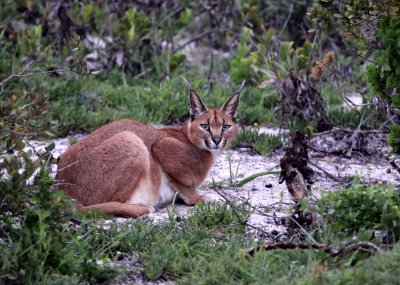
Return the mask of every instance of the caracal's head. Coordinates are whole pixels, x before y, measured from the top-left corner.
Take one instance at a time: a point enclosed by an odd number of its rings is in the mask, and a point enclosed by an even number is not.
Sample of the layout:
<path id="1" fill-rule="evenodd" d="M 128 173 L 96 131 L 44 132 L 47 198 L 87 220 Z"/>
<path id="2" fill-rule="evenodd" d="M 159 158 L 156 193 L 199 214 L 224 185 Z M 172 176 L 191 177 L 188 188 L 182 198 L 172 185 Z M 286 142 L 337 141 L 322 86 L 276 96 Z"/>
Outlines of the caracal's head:
<path id="1" fill-rule="evenodd" d="M 227 147 L 237 133 L 237 128 L 234 122 L 235 113 L 239 103 L 240 91 L 236 93 L 230 98 L 226 102 L 220 109 L 214 108 L 208 109 L 197 94 L 190 87 L 190 112 L 191 118 L 188 127 L 188 137 L 191 142 L 198 147 L 209 151 L 216 154 Z"/>

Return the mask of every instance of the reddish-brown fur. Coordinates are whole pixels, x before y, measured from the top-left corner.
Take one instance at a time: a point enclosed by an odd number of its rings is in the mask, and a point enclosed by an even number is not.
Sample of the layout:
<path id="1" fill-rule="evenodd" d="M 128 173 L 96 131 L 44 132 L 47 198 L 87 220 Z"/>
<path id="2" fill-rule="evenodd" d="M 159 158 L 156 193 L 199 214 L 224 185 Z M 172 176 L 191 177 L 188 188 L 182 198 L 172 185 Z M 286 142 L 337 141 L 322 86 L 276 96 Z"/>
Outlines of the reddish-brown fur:
<path id="1" fill-rule="evenodd" d="M 194 91 L 190 89 L 190 99 L 192 120 L 180 128 L 168 128 L 158 129 L 130 120 L 122 120 L 103 126 L 76 144 L 72 146 L 61 156 L 56 177 L 56 186 L 78 201 L 78 210 L 84 211 L 92 209 L 96 209 L 109 214 L 126 217 L 137 217 L 153 211 L 155 207 L 171 200 L 172 195 L 176 191 L 185 202 L 190 205 L 209 200 L 207 196 L 199 194 L 196 189 L 205 179 L 219 152 L 225 148 L 236 134 L 236 127 L 232 119 L 235 113 L 239 100 L 239 92 L 231 97 L 220 110 L 216 109 L 208 110 Z M 209 130 L 205 130 L 205 124 L 209 126 Z"/>

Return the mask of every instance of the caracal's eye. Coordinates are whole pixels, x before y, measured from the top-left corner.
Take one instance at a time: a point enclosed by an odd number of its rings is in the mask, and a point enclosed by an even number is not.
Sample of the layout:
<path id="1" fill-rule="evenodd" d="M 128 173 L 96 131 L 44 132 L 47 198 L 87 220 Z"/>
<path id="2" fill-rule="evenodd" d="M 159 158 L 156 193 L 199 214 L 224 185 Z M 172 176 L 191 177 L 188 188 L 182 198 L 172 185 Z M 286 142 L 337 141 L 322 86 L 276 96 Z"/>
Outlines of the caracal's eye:
<path id="1" fill-rule="evenodd" d="M 209 131 L 210 129 L 210 128 L 209 124 L 201 124 L 202 129 L 206 130 L 204 131 Z"/>
<path id="2" fill-rule="evenodd" d="M 226 131 L 230 129 L 231 125 L 223 125 L 222 130 L 222 131 Z"/>

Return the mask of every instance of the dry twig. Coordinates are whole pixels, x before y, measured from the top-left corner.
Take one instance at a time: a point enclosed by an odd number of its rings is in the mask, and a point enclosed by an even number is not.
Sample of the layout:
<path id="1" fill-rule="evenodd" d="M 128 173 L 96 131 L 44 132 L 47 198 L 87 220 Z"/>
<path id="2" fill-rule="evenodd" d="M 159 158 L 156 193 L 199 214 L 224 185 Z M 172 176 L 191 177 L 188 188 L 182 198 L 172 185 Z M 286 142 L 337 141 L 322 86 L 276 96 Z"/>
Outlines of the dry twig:
<path id="1" fill-rule="evenodd" d="M 272 235 L 261 228 L 248 223 L 247 219 L 248 221 L 249 216 L 245 217 L 247 218 L 243 220 L 240 216 L 236 209 L 236 207 L 234 204 L 226 195 L 214 188 L 213 189 L 214 191 L 225 200 L 225 201 L 231 208 L 233 212 L 237 218 L 239 223 L 244 226 L 247 227 L 257 230 L 263 234 L 268 237 L 273 238 L 273 235 Z"/>
<path id="2" fill-rule="evenodd" d="M 337 177 L 331 174 L 325 170 L 321 167 L 314 163 L 310 161 L 308 161 L 308 163 L 324 173 L 327 177 L 331 178 L 331 179 L 341 183 L 345 182 L 344 180 Z"/>

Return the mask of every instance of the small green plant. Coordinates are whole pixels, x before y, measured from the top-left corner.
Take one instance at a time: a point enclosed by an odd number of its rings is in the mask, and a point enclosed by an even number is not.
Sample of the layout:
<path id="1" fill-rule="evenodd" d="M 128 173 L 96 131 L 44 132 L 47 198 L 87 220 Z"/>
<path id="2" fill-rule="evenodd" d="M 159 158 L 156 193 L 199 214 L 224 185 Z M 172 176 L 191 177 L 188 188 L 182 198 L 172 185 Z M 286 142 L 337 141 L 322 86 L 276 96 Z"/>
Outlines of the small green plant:
<path id="1" fill-rule="evenodd" d="M 235 186 L 237 183 L 237 179 L 239 170 L 242 157 L 243 156 L 240 156 L 235 172 L 233 171 L 232 166 L 233 168 L 232 161 L 232 153 L 230 152 L 228 152 L 227 157 L 229 168 L 229 175 L 230 175 L 229 179 L 229 183 L 231 186 Z"/>
<path id="2" fill-rule="evenodd" d="M 390 130 L 390 134 L 388 134 L 388 142 L 392 147 L 392 151 L 397 154 L 399 154 L 400 152 L 400 125 L 396 124 L 392 124 L 394 125 L 389 126 Z"/>

